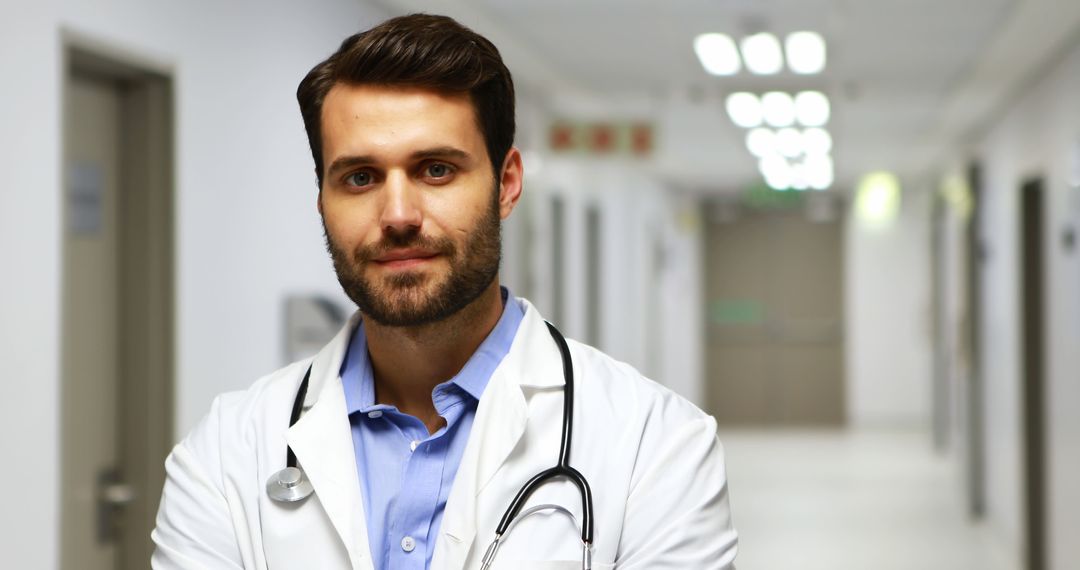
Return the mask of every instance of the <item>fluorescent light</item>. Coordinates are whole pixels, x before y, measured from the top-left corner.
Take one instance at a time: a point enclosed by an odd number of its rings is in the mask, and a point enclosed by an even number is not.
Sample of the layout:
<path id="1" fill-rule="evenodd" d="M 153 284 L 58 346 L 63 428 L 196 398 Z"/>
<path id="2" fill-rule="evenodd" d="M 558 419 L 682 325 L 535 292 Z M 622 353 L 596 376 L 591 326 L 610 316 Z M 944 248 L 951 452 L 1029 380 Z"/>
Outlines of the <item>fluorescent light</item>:
<path id="1" fill-rule="evenodd" d="M 779 155 L 773 155 L 762 158 L 759 162 L 759 169 L 769 187 L 776 190 L 785 190 L 791 187 L 793 181 L 792 168 L 788 161 Z"/>
<path id="2" fill-rule="evenodd" d="M 779 152 L 783 155 L 790 158 L 798 157 L 804 152 L 802 135 L 797 129 L 790 127 L 778 130 L 776 137 L 776 145 Z"/>
<path id="3" fill-rule="evenodd" d="M 733 40 L 729 36 L 718 33 L 706 33 L 697 36 L 694 41 L 694 49 L 702 65 L 707 72 L 713 75 L 725 76 L 737 74 L 741 68 L 738 51 Z"/>
<path id="4" fill-rule="evenodd" d="M 798 74 L 816 74 L 822 72 L 826 65 L 826 44 L 824 38 L 816 32 L 804 31 L 789 34 L 785 41 L 785 49 L 788 66 L 791 71 Z"/>
<path id="5" fill-rule="evenodd" d="M 791 126 L 795 121 L 795 117 L 796 113 L 794 100 L 788 93 L 776 91 L 765 93 L 762 97 L 762 102 L 764 119 L 767 124 L 776 127 L 784 127 Z"/>
<path id="6" fill-rule="evenodd" d="M 871 225 L 885 225 L 896 217 L 900 209 L 901 190 L 899 181 L 895 175 L 889 172 L 874 172 L 864 176 L 859 183 L 856 194 L 856 212 L 858 219 Z"/>
<path id="7" fill-rule="evenodd" d="M 742 39 L 740 47 L 746 67 L 754 74 L 763 75 L 771 75 L 780 72 L 783 67 L 783 56 L 779 42 L 775 35 L 768 33 L 758 33 Z"/>
<path id="8" fill-rule="evenodd" d="M 824 155 L 831 152 L 833 143 L 831 136 L 828 131 L 822 128 L 815 127 L 803 130 L 802 135 L 802 141 L 804 152 L 808 155 Z"/>
<path id="9" fill-rule="evenodd" d="M 809 186 L 817 190 L 825 190 L 832 186 L 834 179 L 834 169 L 833 162 L 830 156 L 826 155 L 810 155 L 805 158 L 803 162 L 804 173 Z"/>
<path id="10" fill-rule="evenodd" d="M 760 99 L 754 94 L 746 92 L 736 92 L 729 95 L 726 100 L 726 109 L 731 119 L 737 126 L 745 128 L 751 128 L 759 126 L 762 122 L 763 118 L 763 113 Z"/>
<path id="11" fill-rule="evenodd" d="M 804 91 L 797 94 L 794 99 L 795 110 L 797 119 L 800 124 L 811 127 L 817 127 L 825 125 L 828 121 L 830 117 L 830 104 L 828 99 L 823 93 L 816 91 Z"/>
<path id="12" fill-rule="evenodd" d="M 747 147 L 751 154 L 759 158 L 773 155 L 777 153 L 777 145 L 775 132 L 769 128 L 760 127 L 751 130 L 747 133 L 746 140 Z"/>

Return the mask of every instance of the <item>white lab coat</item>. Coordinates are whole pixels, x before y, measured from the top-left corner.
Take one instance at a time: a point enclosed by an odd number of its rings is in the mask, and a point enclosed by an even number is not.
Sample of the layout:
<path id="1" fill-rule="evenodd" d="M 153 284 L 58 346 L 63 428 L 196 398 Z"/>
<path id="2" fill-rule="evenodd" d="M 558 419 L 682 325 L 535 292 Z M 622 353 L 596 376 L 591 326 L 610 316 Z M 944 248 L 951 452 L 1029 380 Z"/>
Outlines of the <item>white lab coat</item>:
<path id="1" fill-rule="evenodd" d="M 294 363 L 258 381 L 249 390 L 218 396 L 206 418 L 173 450 L 166 463 L 167 477 L 153 537 L 156 547 L 151 566 L 157 569 L 373 569 L 351 433 L 339 371 L 358 315 L 312 360 Z M 729 510 L 724 462 L 714 420 L 679 396 L 591 347 L 569 340 L 575 375 L 575 401 L 571 464 L 589 480 L 595 498 L 593 568 L 627 570 L 717 570 L 734 568 L 737 541 Z M 524 300 L 525 315 L 509 352 L 492 375 L 478 407 L 472 431 L 449 496 L 435 548 L 431 569 L 476 569 L 508 504 L 529 477 L 555 464 L 559 450 L 564 379 L 559 351 L 536 310 Z M 581 538 L 568 517 L 544 510 L 523 520 L 506 536 L 493 569 L 540 570 L 581 568 Z M 271 501 L 264 488 L 269 476 L 284 466 L 288 442 L 314 486 L 315 494 L 299 505 Z M 557 502 L 581 518 L 582 504 L 574 485 L 560 479 L 541 486 L 527 505 Z M 304 415 L 292 428 L 287 425 L 296 390 L 310 362 L 312 368 Z"/>

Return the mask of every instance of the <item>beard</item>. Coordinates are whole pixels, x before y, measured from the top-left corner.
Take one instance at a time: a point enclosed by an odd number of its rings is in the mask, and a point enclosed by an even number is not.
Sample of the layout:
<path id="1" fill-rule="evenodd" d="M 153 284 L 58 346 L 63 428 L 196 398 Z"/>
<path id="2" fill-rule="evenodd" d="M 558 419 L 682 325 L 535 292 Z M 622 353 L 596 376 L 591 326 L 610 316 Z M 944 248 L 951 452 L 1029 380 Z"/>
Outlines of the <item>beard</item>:
<path id="1" fill-rule="evenodd" d="M 361 245 L 350 253 L 335 242 L 323 220 L 325 238 L 339 282 L 347 295 L 358 307 L 364 316 L 383 326 L 414 327 L 441 321 L 459 312 L 479 297 L 493 281 L 498 273 L 501 259 L 501 242 L 498 191 L 494 199 L 460 249 L 447 237 L 434 238 L 421 234 L 419 226 L 404 230 L 385 230 L 381 240 L 371 245 Z M 449 270 L 443 275 L 428 270 L 396 272 L 385 277 L 365 278 L 365 270 L 380 256 L 392 249 L 415 248 L 444 257 L 449 263 Z"/>

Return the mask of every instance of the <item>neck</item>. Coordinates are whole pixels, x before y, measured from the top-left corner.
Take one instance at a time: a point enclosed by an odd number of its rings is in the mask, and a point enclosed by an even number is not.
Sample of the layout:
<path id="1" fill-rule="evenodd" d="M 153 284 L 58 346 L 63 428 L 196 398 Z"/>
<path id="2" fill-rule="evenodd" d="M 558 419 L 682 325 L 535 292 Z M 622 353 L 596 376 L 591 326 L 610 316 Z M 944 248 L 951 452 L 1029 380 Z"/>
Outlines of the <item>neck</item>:
<path id="1" fill-rule="evenodd" d="M 393 405 L 403 412 L 421 419 L 432 433 L 441 427 L 443 420 L 436 411 L 432 399 L 432 389 L 457 374 L 499 321 L 503 308 L 500 288 L 497 277 L 478 298 L 461 310 L 444 320 L 414 327 L 391 327 L 378 324 L 369 319 L 363 320 L 375 384 L 375 398 L 377 403 Z"/>

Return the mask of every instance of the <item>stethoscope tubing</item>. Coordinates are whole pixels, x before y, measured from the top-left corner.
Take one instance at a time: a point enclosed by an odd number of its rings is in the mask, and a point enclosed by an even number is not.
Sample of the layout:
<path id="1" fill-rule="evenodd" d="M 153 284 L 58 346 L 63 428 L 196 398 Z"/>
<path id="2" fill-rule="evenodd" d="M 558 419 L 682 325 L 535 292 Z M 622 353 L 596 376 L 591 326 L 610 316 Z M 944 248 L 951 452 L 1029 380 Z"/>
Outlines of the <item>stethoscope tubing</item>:
<path id="1" fill-rule="evenodd" d="M 573 426 L 574 375 L 572 361 L 567 343 L 559 331 L 549 323 L 545 323 L 561 354 L 565 381 L 562 431 L 558 464 L 535 475 L 521 488 L 504 514 L 496 530 L 496 536 L 502 536 L 533 492 L 548 480 L 560 476 L 565 477 L 577 486 L 581 496 L 583 513 L 581 535 L 582 542 L 587 545 L 593 543 L 593 510 L 591 489 L 585 477 L 569 464 Z"/>

